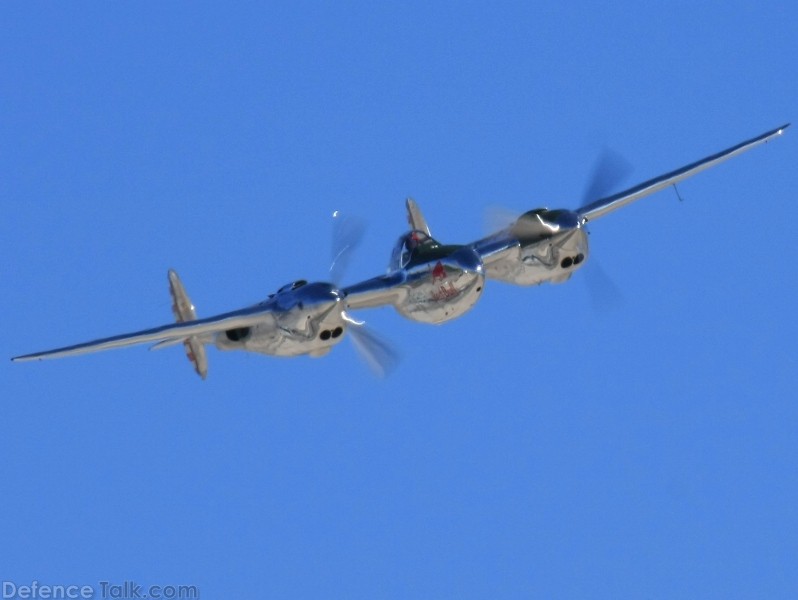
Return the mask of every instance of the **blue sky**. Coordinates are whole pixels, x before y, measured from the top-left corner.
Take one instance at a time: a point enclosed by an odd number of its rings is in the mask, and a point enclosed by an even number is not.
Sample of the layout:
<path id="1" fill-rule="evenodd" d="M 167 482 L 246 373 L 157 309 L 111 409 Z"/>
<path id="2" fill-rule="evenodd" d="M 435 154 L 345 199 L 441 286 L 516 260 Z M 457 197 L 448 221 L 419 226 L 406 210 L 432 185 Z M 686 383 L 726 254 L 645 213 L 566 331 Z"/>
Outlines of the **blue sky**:
<path id="1" fill-rule="evenodd" d="M 3 394 L 0 404 L 0 578 L 5 581 L 95 585 L 100 581 L 198 585 L 204 598 L 795 597 L 798 547 L 795 268 L 798 129 L 679 185 L 683 203 L 669 190 L 614 213 L 591 226 L 591 257 L 619 288 L 623 300 L 612 311 L 593 311 L 588 290 L 590 263 L 565 285 L 522 289 L 492 282 L 473 312 L 440 328 L 411 323 L 385 309 L 361 314 L 399 349 L 404 360 L 388 380 L 374 379 L 347 341 L 323 359 L 280 359 L 211 350 L 209 380 L 200 382 L 178 348 L 152 354 L 142 347 L 37 364 L 0 363 Z M 610 146 L 633 164 L 631 185 L 798 118 L 798 17 L 794 3 L 478 3 L 298 3 L 43 4 L 25 2 L 0 7 L 0 136 L 3 357 L 162 324 L 171 319 L 166 270 L 177 269 L 202 317 L 246 305 L 296 278 L 325 279 L 334 209 L 362 217 L 370 228 L 346 278 L 351 283 L 384 271 L 394 240 L 405 229 L 404 197 L 414 195 L 441 242 L 464 242 L 484 234 L 484 208 L 577 207 L 597 153 Z"/>

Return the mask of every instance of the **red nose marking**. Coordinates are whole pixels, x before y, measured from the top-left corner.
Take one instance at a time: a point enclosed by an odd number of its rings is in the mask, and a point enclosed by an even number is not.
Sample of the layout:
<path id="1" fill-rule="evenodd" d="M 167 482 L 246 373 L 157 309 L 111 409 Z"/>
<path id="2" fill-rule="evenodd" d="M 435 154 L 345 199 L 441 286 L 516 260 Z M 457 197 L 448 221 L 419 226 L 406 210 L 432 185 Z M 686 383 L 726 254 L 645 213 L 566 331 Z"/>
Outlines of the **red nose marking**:
<path id="1" fill-rule="evenodd" d="M 433 281 L 441 280 L 446 279 L 447 275 L 444 267 L 440 261 L 439 261 L 433 269 L 432 274 Z"/>

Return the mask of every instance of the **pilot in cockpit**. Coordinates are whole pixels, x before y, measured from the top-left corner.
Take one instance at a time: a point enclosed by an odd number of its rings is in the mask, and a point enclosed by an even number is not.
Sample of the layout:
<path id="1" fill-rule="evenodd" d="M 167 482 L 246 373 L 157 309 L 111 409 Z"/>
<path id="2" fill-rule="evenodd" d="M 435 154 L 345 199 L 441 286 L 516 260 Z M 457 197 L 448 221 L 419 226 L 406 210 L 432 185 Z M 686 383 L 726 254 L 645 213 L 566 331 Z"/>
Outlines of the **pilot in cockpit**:
<path id="1" fill-rule="evenodd" d="M 425 233 L 419 230 L 413 230 L 401 236 L 397 242 L 393 252 L 390 266 L 392 270 L 407 268 L 420 248 L 437 245 L 434 239 Z"/>

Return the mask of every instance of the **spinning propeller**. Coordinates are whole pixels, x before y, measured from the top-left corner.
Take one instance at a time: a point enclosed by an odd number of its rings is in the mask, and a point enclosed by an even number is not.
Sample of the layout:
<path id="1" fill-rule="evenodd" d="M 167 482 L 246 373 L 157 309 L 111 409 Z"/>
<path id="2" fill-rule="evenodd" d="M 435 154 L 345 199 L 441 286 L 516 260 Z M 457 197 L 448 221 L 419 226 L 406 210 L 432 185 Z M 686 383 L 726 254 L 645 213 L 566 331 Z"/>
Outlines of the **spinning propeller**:
<path id="1" fill-rule="evenodd" d="M 399 355 L 390 343 L 384 340 L 369 328 L 364 321 L 360 321 L 354 318 L 347 312 L 343 311 L 342 316 L 349 325 L 348 329 L 354 346 L 361 358 L 375 375 L 383 377 L 390 373 L 399 362 Z M 334 211 L 333 220 L 332 262 L 329 270 L 331 282 L 338 288 L 349 265 L 354 250 L 359 246 L 365 232 L 365 226 L 362 220 L 349 216 L 344 216 L 338 211 Z"/>
<path id="2" fill-rule="evenodd" d="M 622 182 L 630 175 L 633 169 L 630 163 L 618 153 L 606 148 L 599 155 L 594 164 L 582 197 L 582 206 L 608 195 L 619 187 Z"/>
<path id="3" fill-rule="evenodd" d="M 579 210 L 538 208 L 520 215 L 504 208 L 494 206 L 489 208 L 486 218 L 486 222 L 492 230 L 508 230 L 523 243 L 533 243 L 560 232 L 581 228 L 587 231 L 586 220 Z M 598 156 L 589 175 L 582 197 L 581 206 L 585 206 L 598 199 L 605 197 L 619 188 L 623 181 L 632 171 L 631 165 L 618 153 L 605 148 Z M 621 292 L 595 258 L 591 258 L 591 265 L 586 270 L 585 279 L 593 308 L 600 311 L 605 311 L 618 305 L 622 300 Z M 573 260 L 574 264 L 585 259 L 580 256 Z"/>
<path id="4" fill-rule="evenodd" d="M 583 194 L 581 206 L 585 206 L 596 200 L 607 196 L 618 188 L 633 171 L 633 167 L 625 158 L 615 151 L 605 148 L 599 155 L 595 162 Z M 620 305 L 623 300 L 622 293 L 617 285 L 601 266 L 600 262 L 593 257 L 590 265 L 585 271 L 585 279 L 593 308 L 598 311 L 605 312 Z"/>

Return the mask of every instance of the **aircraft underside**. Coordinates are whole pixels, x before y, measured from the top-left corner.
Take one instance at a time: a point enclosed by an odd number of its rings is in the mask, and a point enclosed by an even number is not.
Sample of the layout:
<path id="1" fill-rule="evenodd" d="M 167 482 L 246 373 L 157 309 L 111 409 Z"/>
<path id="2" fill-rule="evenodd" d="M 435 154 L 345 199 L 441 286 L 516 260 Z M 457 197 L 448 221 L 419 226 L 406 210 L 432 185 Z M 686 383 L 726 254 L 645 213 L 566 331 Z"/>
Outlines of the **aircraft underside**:
<path id="1" fill-rule="evenodd" d="M 589 254 L 586 231 L 582 228 L 561 233 L 536 242 L 518 246 L 510 252 L 485 265 L 486 276 L 490 279 L 494 279 L 513 284 L 525 286 L 539 285 L 546 282 L 559 283 L 567 281 L 575 271 L 583 265 Z"/>

